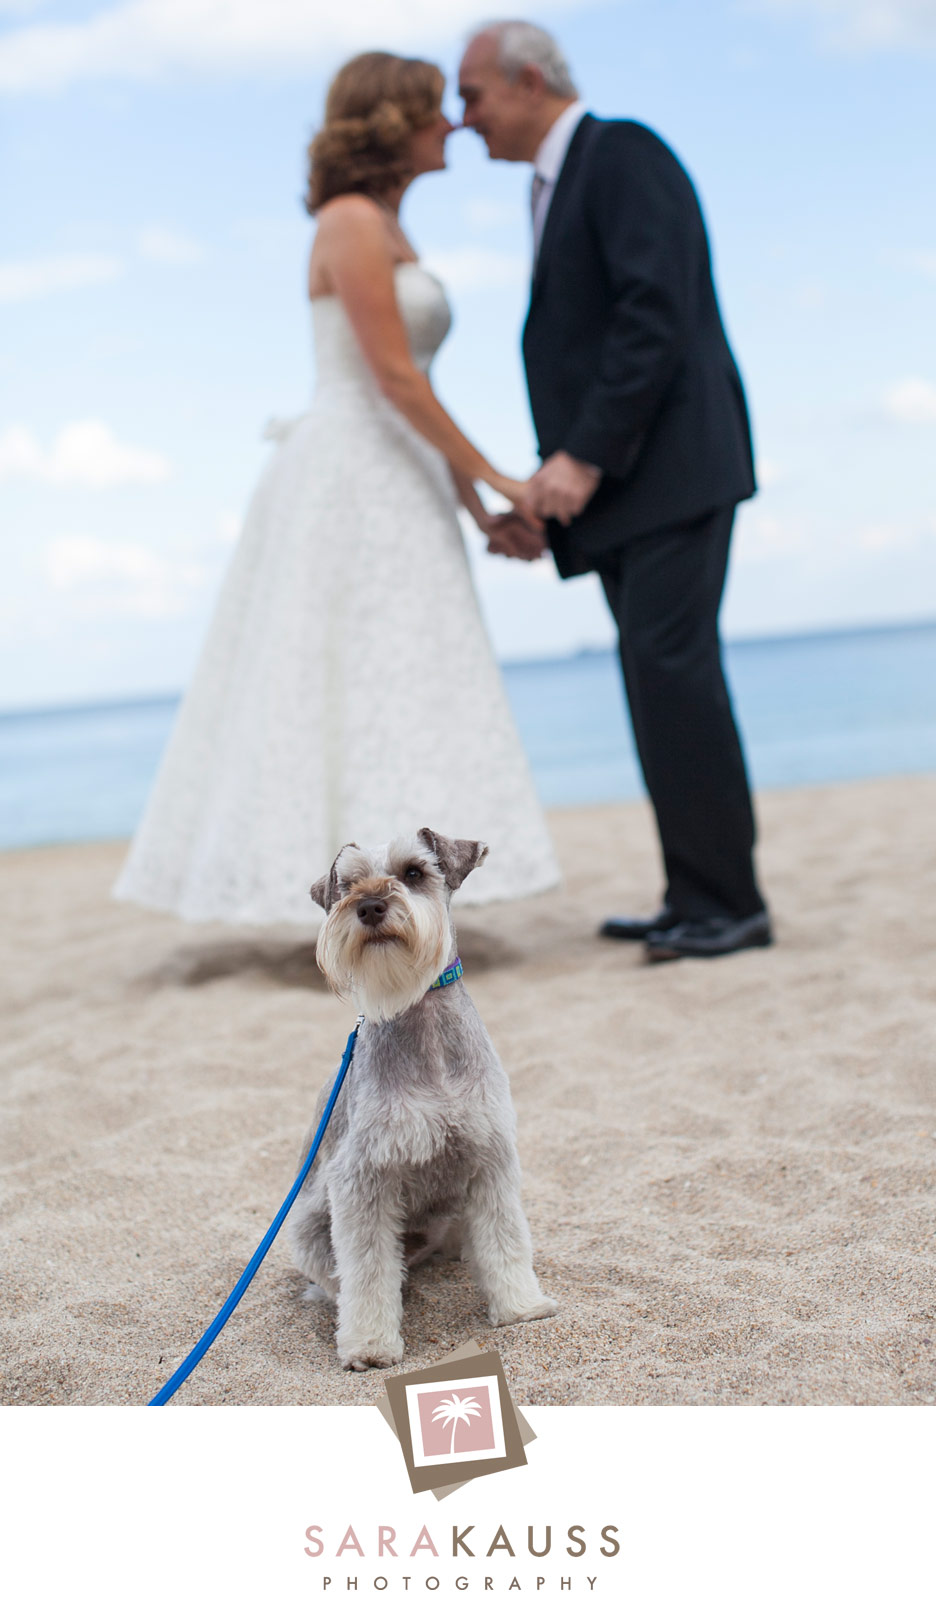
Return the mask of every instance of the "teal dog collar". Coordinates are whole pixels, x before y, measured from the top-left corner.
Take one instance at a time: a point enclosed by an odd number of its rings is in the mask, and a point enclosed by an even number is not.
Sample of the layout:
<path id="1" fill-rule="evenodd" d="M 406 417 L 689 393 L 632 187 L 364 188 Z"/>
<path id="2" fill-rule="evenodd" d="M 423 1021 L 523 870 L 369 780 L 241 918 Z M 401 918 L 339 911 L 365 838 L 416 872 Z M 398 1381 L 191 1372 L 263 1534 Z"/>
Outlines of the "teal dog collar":
<path id="1" fill-rule="evenodd" d="M 459 957 L 456 957 L 452 964 L 443 971 L 438 978 L 431 983 L 428 992 L 437 989 L 450 985 L 463 976 L 463 967 Z"/>

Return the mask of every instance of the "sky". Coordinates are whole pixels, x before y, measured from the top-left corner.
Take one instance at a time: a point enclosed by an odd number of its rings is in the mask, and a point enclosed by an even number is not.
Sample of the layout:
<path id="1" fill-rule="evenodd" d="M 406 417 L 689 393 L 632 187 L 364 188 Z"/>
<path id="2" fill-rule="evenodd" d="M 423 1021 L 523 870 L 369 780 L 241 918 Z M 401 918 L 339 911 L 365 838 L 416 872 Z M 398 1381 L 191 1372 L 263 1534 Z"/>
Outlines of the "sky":
<path id="1" fill-rule="evenodd" d="M 136 0 L 0 0 L 0 656 L 0 710 L 179 690 L 190 675 L 253 483 L 272 448 L 261 439 L 265 421 L 306 408 L 315 375 L 303 281 L 312 227 L 302 208 L 304 157 L 332 71 L 358 49 L 385 48 L 432 56 L 453 79 L 464 34 L 493 13 L 462 0 Z M 580 4 L 541 2 L 532 15 L 561 38 L 585 102 L 599 115 L 640 118 L 671 144 L 694 178 L 708 220 L 723 314 L 750 396 L 762 492 L 740 511 L 722 629 L 734 638 L 936 617 L 936 0 L 596 0 Z M 490 162 L 478 138 L 462 130 L 449 139 L 447 172 L 420 178 L 404 201 L 404 222 L 419 253 L 447 281 L 455 324 L 433 370 L 442 401 L 498 467 L 522 476 L 536 464 L 518 346 L 529 281 L 528 168 Z M 611 624 L 594 577 L 560 584 L 549 561 L 530 567 L 485 556 L 479 537 L 467 535 L 485 618 L 502 659 L 554 656 L 612 643 Z"/>

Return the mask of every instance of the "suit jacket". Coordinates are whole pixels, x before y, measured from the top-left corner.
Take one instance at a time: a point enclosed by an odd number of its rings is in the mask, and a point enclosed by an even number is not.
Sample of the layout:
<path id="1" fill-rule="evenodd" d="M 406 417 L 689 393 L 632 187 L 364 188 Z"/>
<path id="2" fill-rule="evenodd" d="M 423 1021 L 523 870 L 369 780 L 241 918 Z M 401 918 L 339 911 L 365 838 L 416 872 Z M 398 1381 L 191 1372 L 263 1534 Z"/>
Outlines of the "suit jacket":
<path id="1" fill-rule="evenodd" d="M 595 497 L 568 529 L 551 521 L 548 532 L 560 574 L 569 576 L 599 567 L 632 538 L 745 499 L 755 491 L 750 428 L 742 383 L 720 319 L 703 216 L 690 180 L 671 150 L 649 129 L 633 121 L 603 121 L 586 114 L 575 131 L 553 194 L 542 237 L 522 339 L 532 413 L 543 459 L 559 449 L 600 467 L 605 474 Z"/>

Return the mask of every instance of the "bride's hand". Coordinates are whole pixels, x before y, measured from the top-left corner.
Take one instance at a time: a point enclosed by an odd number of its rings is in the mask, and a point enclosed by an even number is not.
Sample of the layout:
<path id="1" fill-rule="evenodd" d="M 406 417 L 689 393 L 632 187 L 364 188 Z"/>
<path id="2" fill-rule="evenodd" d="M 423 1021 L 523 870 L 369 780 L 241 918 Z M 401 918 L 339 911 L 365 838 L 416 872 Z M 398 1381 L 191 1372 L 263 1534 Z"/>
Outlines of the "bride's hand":
<path id="1" fill-rule="evenodd" d="M 511 502 L 514 507 L 518 508 L 524 518 L 536 524 L 538 520 L 534 514 L 531 499 L 529 481 L 521 481 L 493 472 L 486 480 L 489 486 Z"/>
<path id="2" fill-rule="evenodd" d="M 532 525 L 525 520 L 517 507 L 510 511 L 487 517 L 483 530 L 487 535 L 489 553 L 527 561 L 538 560 L 546 551 L 544 531 L 541 524 Z"/>

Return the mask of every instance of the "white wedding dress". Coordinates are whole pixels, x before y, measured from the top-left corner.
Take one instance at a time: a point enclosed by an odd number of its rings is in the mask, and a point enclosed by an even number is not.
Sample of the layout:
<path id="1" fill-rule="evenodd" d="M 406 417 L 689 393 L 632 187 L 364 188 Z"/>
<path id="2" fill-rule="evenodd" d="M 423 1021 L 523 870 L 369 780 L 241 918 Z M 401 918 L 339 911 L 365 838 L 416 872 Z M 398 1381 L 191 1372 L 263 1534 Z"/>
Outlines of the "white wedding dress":
<path id="1" fill-rule="evenodd" d="M 321 296 L 312 303 L 318 381 L 311 409 L 286 429 L 254 494 L 194 678 L 183 701 L 151 795 L 113 894 L 198 921 L 315 924 L 320 915 L 307 893 L 347 840 L 370 846 L 425 825 L 448 835 L 488 841 L 491 853 L 462 890 L 467 903 L 519 897 L 548 889 L 560 879 L 553 849 L 475 597 L 447 464 L 379 393 L 339 299 Z M 427 369 L 451 322 L 441 285 L 420 265 L 406 261 L 394 272 L 398 298 L 416 363 Z"/>

